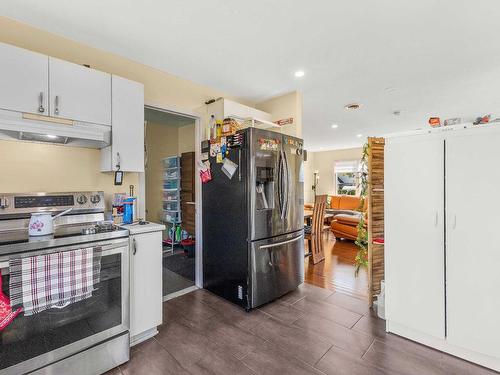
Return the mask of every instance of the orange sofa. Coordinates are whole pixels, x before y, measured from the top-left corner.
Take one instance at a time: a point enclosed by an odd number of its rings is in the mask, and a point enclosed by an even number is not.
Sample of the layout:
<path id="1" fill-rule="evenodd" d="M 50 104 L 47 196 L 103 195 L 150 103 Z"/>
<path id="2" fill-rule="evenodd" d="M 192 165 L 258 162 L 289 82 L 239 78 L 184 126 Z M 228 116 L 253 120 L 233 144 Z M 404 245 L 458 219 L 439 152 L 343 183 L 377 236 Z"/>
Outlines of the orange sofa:
<path id="1" fill-rule="evenodd" d="M 330 225 L 332 231 L 336 238 L 342 238 L 352 240 L 356 240 L 358 233 L 357 227 L 361 218 L 361 216 L 365 214 L 367 207 L 367 202 L 366 198 L 362 208 L 360 208 L 360 196 L 340 195 L 335 195 L 330 197 L 330 204 L 326 211 L 334 215 Z"/>

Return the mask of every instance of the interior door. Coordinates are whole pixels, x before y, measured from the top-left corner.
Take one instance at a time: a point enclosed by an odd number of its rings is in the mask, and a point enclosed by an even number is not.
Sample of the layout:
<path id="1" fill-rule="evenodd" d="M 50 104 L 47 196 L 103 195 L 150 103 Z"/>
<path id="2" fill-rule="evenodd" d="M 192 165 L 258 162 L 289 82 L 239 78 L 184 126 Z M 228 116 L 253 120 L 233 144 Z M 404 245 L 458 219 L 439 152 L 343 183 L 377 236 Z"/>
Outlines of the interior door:
<path id="1" fill-rule="evenodd" d="M 443 222 L 444 204 L 444 141 L 440 138 L 414 136 L 410 137 L 388 139 L 385 148 L 385 250 L 386 294 L 386 312 L 388 322 L 397 324 L 439 338 L 444 338 L 445 334 L 444 248 Z"/>
<path id="2" fill-rule="evenodd" d="M 40 54 L 2 43 L 0 43 L 0 80 L 1 84 L 0 95 L 0 108 L 4 109 L 41 115 L 48 115 L 48 56 Z"/>
<path id="3" fill-rule="evenodd" d="M 283 148 L 284 166 L 286 170 L 286 193 L 285 218 L 285 232 L 288 233 L 302 229 L 304 225 L 304 174 L 303 167 L 302 144 L 302 140 L 287 136 L 283 136 Z"/>
<path id="4" fill-rule="evenodd" d="M 285 233 L 284 228 L 284 218 L 283 214 L 284 204 L 283 190 L 284 176 L 283 170 L 284 166 L 281 156 L 281 134 L 254 128 L 248 129 L 249 141 L 250 167 L 249 189 L 250 197 L 250 230 L 251 240 L 262 239 L 279 235 Z"/>
<path id="5" fill-rule="evenodd" d="M 447 326 L 448 340 L 454 344 L 475 351 L 500 358 L 500 336 L 498 328 L 498 317 L 500 313 L 500 299 L 498 295 L 500 288 L 500 245 L 498 241 L 500 202 L 498 198 L 498 187 L 500 183 L 500 169 L 498 165 L 500 158 L 500 132 L 477 129 L 464 136 L 449 136 L 446 142 L 447 252 Z"/>
<path id="6" fill-rule="evenodd" d="M 111 126 L 111 75 L 107 73 L 102 72 L 55 58 L 49 57 L 49 69 L 50 77 L 49 81 L 50 93 L 50 116 L 59 117 L 87 122 Z"/>

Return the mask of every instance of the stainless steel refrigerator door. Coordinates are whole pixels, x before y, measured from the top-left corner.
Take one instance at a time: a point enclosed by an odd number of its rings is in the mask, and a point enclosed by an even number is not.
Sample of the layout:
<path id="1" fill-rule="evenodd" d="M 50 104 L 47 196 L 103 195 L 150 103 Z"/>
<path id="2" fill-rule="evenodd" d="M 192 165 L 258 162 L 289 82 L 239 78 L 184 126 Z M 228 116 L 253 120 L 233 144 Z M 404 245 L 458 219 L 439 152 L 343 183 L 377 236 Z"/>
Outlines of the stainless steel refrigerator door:
<path id="1" fill-rule="evenodd" d="M 282 174 L 284 166 L 281 149 L 282 135 L 279 133 L 253 128 L 248 129 L 249 165 L 248 172 L 249 170 L 248 188 L 249 194 L 249 236 L 250 240 L 255 240 L 267 238 L 280 235 L 286 233 L 284 223 L 284 217 L 282 216 L 284 201 L 283 191 L 284 191 Z"/>
<path id="2" fill-rule="evenodd" d="M 298 232 L 274 238 L 250 243 L 250 276 L 251 282 L 250 299 L 251 309 L 271 301 L 293 290 L 304 281 L 304 242 L 303 231 Z"/>
<path id="3" fill-rule="evenodd" d="M 288 233 L 302 229 L 304 225 L 304 177 L 302 147 L 302 140 L 284 135 L 283 138 L 283 155 L 285 171 L 285 211 L 284 232 Z"/>

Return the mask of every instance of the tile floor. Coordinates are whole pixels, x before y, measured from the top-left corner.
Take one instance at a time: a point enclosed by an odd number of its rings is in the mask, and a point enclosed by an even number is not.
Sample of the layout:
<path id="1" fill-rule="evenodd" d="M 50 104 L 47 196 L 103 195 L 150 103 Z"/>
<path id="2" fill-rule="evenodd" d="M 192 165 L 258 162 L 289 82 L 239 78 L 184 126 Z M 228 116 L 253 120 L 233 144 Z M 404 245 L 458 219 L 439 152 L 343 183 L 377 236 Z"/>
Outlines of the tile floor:
<path id="1" fill-rule="evenodd" d="M 248 313 L 204 290 L 198 290 L 164 303 L 164 323 L 156 337 L 132 348 L 129 362 L 111 371 L 112 375 L 125 374 L 278 374 L 282 375 L 295 374 L 420 374 L 494 374 L 488 370 L 385 332 L 384 322 L 373 316 L 364 300 L 303 283 L 299 289 L 266 306 Z"/>

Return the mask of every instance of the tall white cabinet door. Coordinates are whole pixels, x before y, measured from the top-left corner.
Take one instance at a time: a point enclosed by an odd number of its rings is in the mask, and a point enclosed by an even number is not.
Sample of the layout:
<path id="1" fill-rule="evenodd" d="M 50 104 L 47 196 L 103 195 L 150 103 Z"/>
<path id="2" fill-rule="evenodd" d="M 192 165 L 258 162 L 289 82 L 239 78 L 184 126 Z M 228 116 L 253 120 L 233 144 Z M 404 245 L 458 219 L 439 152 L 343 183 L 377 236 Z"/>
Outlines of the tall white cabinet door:
<path id="1" fill-rule="evenodd" d="M 119 162 L 121 170 L 132 172 L 144 172 L 144 89 L 143 84 L 113 75 L 112 80 L 112 112 L 113 116 L 112 133 L 112 168 L 114 169 Z"/>
<path id="2" fill-rule="evenodd" d="M 446 197 L 447 217 L 446 248 L 447 265 L 446 269 L 447 279 L 447 329 L 449 342 L 461 347 L 500 358 L 500 332 L 498 319 L 500 315 L 500 243 L 497 238 L 500 228 L 500 201 L 498 197 L 500 182 L 500 132 L 487 129 L 478 129 L 463 136 L 450 136 L 446 141 Z"/>
<path id="3" fill-rule="evenodd" d="M 385 149 L 385 257 L 386 313 L 389 331 L 392 326 L 401 326 L 414 331 L 431 335 L 437 338 L 444 338 L 445 332 L 444 251 L 443 227 L 444 199 L 444 143 L 442 139 L 415 136 L 411 137 L 387 139 Z"/>
<path id="4" fill-rule="evenodd" d="M 162 323 L 162 236 L 161 231 L 132 235 L 130 239 L 130 335 L 131 337 L 156 327 Z"/>
<path id="5" fill-rule="evenodd" d="M 40 54 L 6 44 L 0 42 L 0 108 L 2 109 L 42 115 L 48 115 L 48 56 Z"/>
<path id="6" fill-rule="evenodd" d="M 65 61 L 50 57 L 49 62 L 50 109 L 50 116 L 72 119 L 79 121 L 106 125 L 111 126 L 111 75 L 109 74 Z"/>

